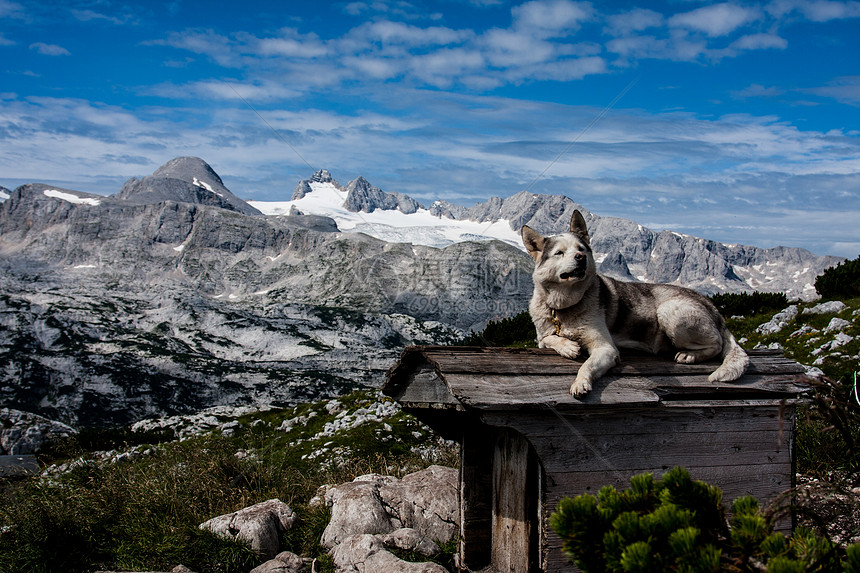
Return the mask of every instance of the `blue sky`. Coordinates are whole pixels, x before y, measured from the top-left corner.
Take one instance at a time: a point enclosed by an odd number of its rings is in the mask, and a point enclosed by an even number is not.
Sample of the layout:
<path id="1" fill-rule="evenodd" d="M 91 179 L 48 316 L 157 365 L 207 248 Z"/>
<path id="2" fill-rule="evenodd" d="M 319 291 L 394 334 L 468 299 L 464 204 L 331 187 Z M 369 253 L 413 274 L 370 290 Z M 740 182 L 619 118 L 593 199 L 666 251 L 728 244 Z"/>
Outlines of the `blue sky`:
<path id="1" fill-rule="evenodd" d="M 147 175 L 174 156 L 196 155 L 210 163 L 233 192 L 246 199 L 287 200 L 298 181 L 325 167 L 343 184 L 360 175 L 384 190 L 404 192 L 427 204 L 439 198 L 466 205 L 524 190 L 567 195 L 598 215 L 626 217 L 657 230 L 665 228 L 730 243 L 800 246 L 817 253 L 857 257 L 860 245 L 860 1 L 778 0 L 759 2 L 610 2 L 465 0 L 336 2 L 220 1 L 133 2 L 0 0 L 0 185 L 10 188 L 36 181 L 93 193 L 112 194 L 130 177 Z"/>

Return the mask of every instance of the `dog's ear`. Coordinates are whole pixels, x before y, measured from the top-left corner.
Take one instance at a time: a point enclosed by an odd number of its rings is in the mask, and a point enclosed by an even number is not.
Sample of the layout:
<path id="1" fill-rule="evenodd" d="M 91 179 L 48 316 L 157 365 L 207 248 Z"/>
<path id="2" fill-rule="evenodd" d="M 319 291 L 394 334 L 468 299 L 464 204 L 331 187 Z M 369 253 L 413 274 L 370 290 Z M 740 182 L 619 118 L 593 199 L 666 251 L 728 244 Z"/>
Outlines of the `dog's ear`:
<path id="1" fill-rule="evenodd" d="M 538 260 L 542 253 L 545 243 L 545 238 L 537 232 L 525 224 L 522 228 L 521 232 L 523 243 L 531 257 L 536 261 Z"/>
<path id="2" fill-rule="evenodd" d="M 590 245 L 590 240 L 585 220 L 582 214 L 577 210 L 575 210 L 571 219 L 570 226 L 570 232 L 576 235 L 587 244 Z"/>

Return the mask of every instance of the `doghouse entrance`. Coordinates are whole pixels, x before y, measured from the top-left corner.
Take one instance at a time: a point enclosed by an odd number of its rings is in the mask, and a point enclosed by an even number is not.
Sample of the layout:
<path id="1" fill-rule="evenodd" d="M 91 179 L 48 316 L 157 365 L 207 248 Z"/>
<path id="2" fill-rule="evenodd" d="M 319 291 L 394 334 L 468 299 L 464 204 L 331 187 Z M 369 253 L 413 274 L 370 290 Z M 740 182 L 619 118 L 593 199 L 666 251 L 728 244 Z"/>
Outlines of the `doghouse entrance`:
<path id="1" fill-rule="evenodd" d="M 493 571 L 530 573 L 543 570 L 544 557 L 542 547 L 543 515 L 542 470 L 534 450 L 523 436 L 511 429 L 477 426 L 464 433 L 461 450 L 461 503 L 460 560 L 463 567 L 475 571 L 491 566 Z"/>

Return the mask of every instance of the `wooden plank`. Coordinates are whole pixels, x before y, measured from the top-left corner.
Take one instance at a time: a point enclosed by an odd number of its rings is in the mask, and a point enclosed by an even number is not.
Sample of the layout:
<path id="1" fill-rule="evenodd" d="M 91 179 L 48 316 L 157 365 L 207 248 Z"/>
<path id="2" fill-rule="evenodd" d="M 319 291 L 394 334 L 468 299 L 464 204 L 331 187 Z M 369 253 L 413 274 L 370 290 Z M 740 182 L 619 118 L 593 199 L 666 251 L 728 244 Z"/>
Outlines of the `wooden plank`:
<path id="1" fill-rule="evenodd" d="M 390 396 L 402 404 L 418 405 L 422 404 L 442 406 L 454 406 L 461 405 L 451 392 L 444 379 L 440 377 L 438 371 L 428 363 L 423 363 L 414 368 L 409 375 L 407 384 L 396 389 Z"/>
<path id="2" fill-rule="evenodd" d="M 574 471 L 588 471 L 623 470 L 640 467 L 680 466 L 690 468 L 705 466 L 756 464 L 765 461 L 773 463 L 790 460 L 789 432 L 761 431 L 756 433 L 725 431 L 718 434 L 706 433 L 672 432 L 670 425 L 665 432 L 654 435 L 641 435 L 621 433 L 601 436 L 531 436 L 530 441 L 541 460 L 547 473 Z"/>
<path id="3" fill-rule="evenodd" d="M 665 376 L 655 376 L 647 377 L 606 375 L 595 382 L 592 391 L 581 400 L 569 395 L 569 388 L 575 377 L 566 375 L 562 376 L 533 374 L 512 376 L 488 374 L 446 373 L 444 377 L 452 393 L 463 404 L 480 410 L 520 410 L 524 407 L 537 408 L 549 406 L 566 409 L 579 409 L 585 407 L 657 404 L 664 400 L 701 398 L 730 400 L 748 398 L 793 397 L 802 389 L 791 379 L 782 378 L 767 380 L 747 377 L 736 383 L 709 383 L 705 375 L 680 378 Z"/>
<path id="4" fill-rule="evenodd" d="M 697 403 L 686 407 L 677 407 L 675 402 L 667 406 L 621 410 L 611 412 L 586 410 L 574 413 L 548 409 L 528 412 L 488 412 L 481 415 L 481 420 L 488 425 L 514 428 L 527 437 L 533 436 L 574 438 L 580 436 L 599 436 L 622 433 L 638 435 L 658 435 L 667 429 L 667 419 L 671 418 L 671 426 L 675 432 L 698 432 L 715 434 L 731 427 L 735 431 L 750 432 L 769 431 L 783 427 L 786 431 L 794 424 L 795 416 L 793 409 L 780 408 L 778 404 L 765 406 L 729 404 L 704 406 Z"/>
<path id="5" fill-rule="evenodd" d="M 752 495 L 764 503 L 771 501 L 778 495 L 792 488 L 794 481 L 791 463 L 787 461 L 777 463 L 768 463 L 715 466 L 701 466 L 693 468 L 687 468 L 693 478 L 705 481 L 722 489 L 724 504 L 728 507 L 732 501 L 745 495 Z M 586 471 L 548 472 L 546 479 L 546 504 L 549 511 L 554 511 L 561 498 L 565 496 L 573 497 L 585 493 L 596 495 L 600 488 L 606 485 L 611 485 L 619 490 L 629 488 L 630 477 L 643 473 L 651 472 L 659 478 L 674 465 L 648 466 L 642 463 L 641 467 L 606 471 Z"/>
<path id="6" fill-rule="evenodd" d="M 808 387 L 800 382 L 802 367 L 778 355 L 753 356 L 749 373 L 736 382 L 712 384 L 706 378 L 715 365 L 680 365 L 658 357 L 638 356 L 598 380 L 592 392 L 582 400 L 571 397 L 567 392 L 581 363 L 567 360 L 549 350 L 527 349 L 480 349 L 461 347 L 412 347 L 405 351 L 397 365 L 391 369 L 383 389 L 385 393 L 413 406 L 439 407 L 444 404 L 459 409 L 460 403 L 482 409 L 513 409 L 544 404 L 575 408 L 585 405 L 617 405 L 629 403 L 651 403 L 679 399 L 740 399 L 746 397 L 786 397 L 807 391 Z"/>
<path id="7" fill-rule="evenodd" d="M 515 432 L 508 430 L 500 430 L 495 446 L 493 465 L 493 496 L 491 562 L 494 569 L 501 573 L 524 573 L 530 570 L 529 561 L 532 531 L 529 515 L 529 494 L 534 494 L 528 489 L 529 444 Z"/>
<path id="8" fill-rule="evenodd" d="M 607 376 L 597 381 L 591 393 L 581 400 L 569 395 L 569 388 L 574 376 L 557 376 L 525 375 L 514 377 L 503 377 L 498 375 L 454 374 L 446 374 L 446 380 L 453 394 L 464 404 L 477 409 L 489 409 L 518 410 L 525 406 L 535 408 L 548 405 L 580 407 L 584 404 L 595 405 L 603 404 L 620 405 L 632 402 L 639 404 L 646 403 L 656 404 L 659 400 L 656 394 L 645 386 L 641 380 L 621 379 Z"/>
<path id="9" fill-rule="evenodd" d="M 442 373 L 533 374 L 560 374 L 577 371 L 583 360 L 567 360 L 551 349 L 474 348 L 470 347 L 431 347 L 422 351 L 425 358 L 439 368 Z M 678 375 L 710 374 L 719 364 L 719 360 L 712 360 L 704 363 L 688 365 L 675 363 L 670 356 L 658 356 L 626 352 L 622 349 L 622 364 L 611 371 L 615 375 L 637 374 L 648 376 L 653 374 Z M 779 354 L 762 354 L 750 353 L 752 359 L 748 374 L 800 374 L 806 371 L 803 367 Z"/>

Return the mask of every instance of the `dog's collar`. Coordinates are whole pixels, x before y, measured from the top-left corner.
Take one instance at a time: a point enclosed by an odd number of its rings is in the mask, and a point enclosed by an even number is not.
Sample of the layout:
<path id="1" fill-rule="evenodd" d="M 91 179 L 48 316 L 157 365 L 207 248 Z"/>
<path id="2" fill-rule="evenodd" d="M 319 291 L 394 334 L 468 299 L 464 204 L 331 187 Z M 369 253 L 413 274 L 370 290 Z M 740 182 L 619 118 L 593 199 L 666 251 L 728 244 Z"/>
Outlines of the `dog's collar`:
<path id="1" fill-rule="evenodd" d="M 551 321 L 555 328 L 555 335 L 560 337 L 562 327 L 561 323 L 557 316 L 557 310 L 550 307 L 551 315 Z M 558 309 L 561 310 L 563 309 Z"/>

